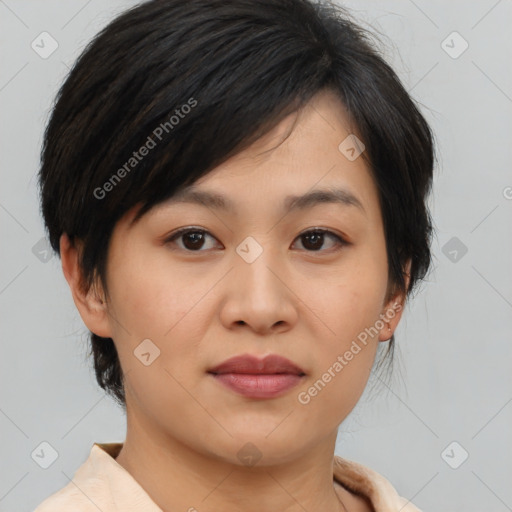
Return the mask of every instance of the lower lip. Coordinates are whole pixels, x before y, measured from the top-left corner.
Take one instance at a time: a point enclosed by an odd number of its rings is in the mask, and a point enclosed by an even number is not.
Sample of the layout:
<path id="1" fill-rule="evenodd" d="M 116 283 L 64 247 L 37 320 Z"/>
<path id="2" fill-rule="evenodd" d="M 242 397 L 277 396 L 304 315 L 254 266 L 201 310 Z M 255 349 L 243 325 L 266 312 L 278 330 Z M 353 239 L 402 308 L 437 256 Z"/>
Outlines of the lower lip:
<path id="1" fill-rule="evenodd" d="M 281 395 L 301 382 L 302 376 L 294 374 L 244 374 L 226 373 L 224 374 L 212 374 L 214 378 L 227 387 L 236 392 L 244 396 L 254 398 L 271 398 Z"/>

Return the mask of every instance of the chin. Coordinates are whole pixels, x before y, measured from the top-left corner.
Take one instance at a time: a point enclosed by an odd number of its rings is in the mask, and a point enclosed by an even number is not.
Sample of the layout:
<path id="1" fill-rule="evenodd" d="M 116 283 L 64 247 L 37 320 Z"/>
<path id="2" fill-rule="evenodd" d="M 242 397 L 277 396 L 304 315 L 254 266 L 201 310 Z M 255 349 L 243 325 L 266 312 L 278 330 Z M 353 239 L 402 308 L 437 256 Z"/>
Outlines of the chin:
<path id="1" fill-rule="evenodd" d="M 213 448 L 210 452 L 211 455 L 229 464 L 233 464 L 242 467 L 251 467 L 256 466 L 261 467 L 278 465 L 290 462 L 299 457 L 302 451 L 307 449 L 303 446 L 304 440 L 302 436 L 297 438 L 297 443 L 284 429 L 280 436 L 270 429 L 261 432 L 247 431 L 237 434 L 231 430 L 227 429 L 233 436 L 228 439 L 223 435 L 224 441 L 220 443 L 215 443 Z"/>

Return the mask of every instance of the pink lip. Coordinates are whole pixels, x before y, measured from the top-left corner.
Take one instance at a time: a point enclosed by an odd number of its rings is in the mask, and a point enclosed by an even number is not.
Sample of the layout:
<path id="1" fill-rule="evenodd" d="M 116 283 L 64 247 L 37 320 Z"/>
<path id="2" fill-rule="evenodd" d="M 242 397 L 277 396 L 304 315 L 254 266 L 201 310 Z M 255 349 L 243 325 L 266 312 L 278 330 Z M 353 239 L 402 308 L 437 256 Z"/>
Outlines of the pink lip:
<path id="1" fill-rule="evenodd" d="M 306 373 L 298 366 L 291 361 L 281 356 L 275 355 L 269 355 L 262 359 L 249 355 L 243 355 L 231 358 L 208 371 L 214 378 L 227 387 L 241 395 L 253 398 L 271 398 L 282 394 L 298 384 Z"/>

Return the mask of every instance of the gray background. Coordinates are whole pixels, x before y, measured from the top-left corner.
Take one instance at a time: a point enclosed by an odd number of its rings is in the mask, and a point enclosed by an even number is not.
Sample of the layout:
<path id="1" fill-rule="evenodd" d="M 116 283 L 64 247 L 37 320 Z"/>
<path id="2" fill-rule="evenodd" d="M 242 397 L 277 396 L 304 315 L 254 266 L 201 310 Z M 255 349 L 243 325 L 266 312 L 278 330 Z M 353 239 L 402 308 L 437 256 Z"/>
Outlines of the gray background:
<path id="1" fill-rule="evenodd" d="M 433 246 L 435 268 L 406 310 L 397 332 L 398 355 L 392 383 L 375 382 L 377 392 L 366 393 L 340 429 L 336 454 L 359 461 L 386 476 L 400 492 L 425 512 L 503 512 L 512 510 L 512 445 L 510 431 L 512 420 L 512 271 L 512 174 L 511 170 L 512 102 L 512 4 L 511 0 L 445 1 L 410 0 L 361 1 L 344 2 L 362 24 L 370 24 L 383 35 L 384 51 L 431 124 L 437 137 L 439 158 L 431 207 L 437 231 Z M 64 486 L 87 456 L 93 442 L 124 441 L 125 417 L 97 385 L 87 356 L 87 332 L 75 308 L 58 259 L 45 251 L 44 229 L 39 215 L 36 177 L 42 133 L 54 95 L 76 57 L 93 35 L 117 13 L 136 3 L 129 1 L 0 0 L 1 63 L 0 68 L 1 139 L 0 244 L 1 377 L 0 400 L 0 511 L 30 511 L 47 496 Z M 31 48 L 32 41 L 42 47 L 40 33 L 46 31 L 59 43 L 56 51 L 45 60 Z M 58 458 L 45 470 L 39 465 L 46 462 L 30 454 L 41 451 L 40 443 L 47 442 L 58 452 Z M 48 38 L 39 52 L 52 49 Z M 461 55 L 465 40 L 470 46 Z"/>

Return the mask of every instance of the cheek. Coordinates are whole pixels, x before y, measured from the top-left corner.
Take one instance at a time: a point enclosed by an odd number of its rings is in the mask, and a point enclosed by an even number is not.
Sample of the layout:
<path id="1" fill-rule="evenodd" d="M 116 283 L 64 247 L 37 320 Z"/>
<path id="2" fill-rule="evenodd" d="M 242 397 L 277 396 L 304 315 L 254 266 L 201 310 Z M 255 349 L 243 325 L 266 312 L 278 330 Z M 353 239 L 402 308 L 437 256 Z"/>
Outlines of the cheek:
<path id="1" fill-rule="evenodd" d="M 132 265 L 119 266 L 112 292 L 116 315 L 114 340 L 125 376 L 126 393 L 147 416 L 168 426 L 175 420 L 173 411 L 184 408 L 191 420 L 195 415 L 198 422 L 204 421 L 204 412 L 190 397 L 186 390 L 198 376 L 198 370 L 195 366 L 197 347 L 204 334 L 200 330 L 203 324 L 199 319 L 207 301 L 199 301 L 208 288 L 195 280 L 191 280 L 183 273 L 173 272 L 169 265 L 159 265 L 154 261 L 141 268 L 132 259 Z"/>
<path id="2" fill-rule="evenodd" d="M 378 345 L 375 332 L 371 328 L 378 318 L 381 294 L 365 287 L 354 287 L 344 283 L 325 290 L 319 300 L 322 317 L 329 329 L 322 328 L 327 334 L 317 337 L 315 355 L 316 371 L 308 380 L 307 384 L 299 390 L 298 400 L 299 406 L 306 408 L 308 418 L 313 421 L 319 430 L 325 428 L 325 424 L 339 424 L 348 416 L 359 400 L 368 381 L 375 358 Z"/>
<path id="3" fill-rule="evenodd" d="M 351 409 L 359 398 L 369 377 L 378 345 L 377 332 L 374 327 L 380 315 L 387 284 L 387 273 L 385 265 L 378 259 L 359 253 L 356 258 L 347 259 L 343 268 L 339 268 L 335 275 L 324 281 L 322 287 L 310 289 L 308 293 L 304 287 L 301 297 L 309 297 L 305 301 L 318 319 L 318 329 L 315 335 L 315 355 L 317 371 L 310 381 L 317 382 L 321 390 L 316 401 L 319 407 L 328 409 L 332 406 L 338 415 L 344 407 Z"/>
<path id="4" fill-rule="evenodd" d="M 300 296 L 318 319 L 325 340 L 332 340 L 338 349 L 340 343 L 345 343 L 356 337 L 360 332 L 374 324 L 381 312 L 387 285 L 387 270 L 384 262 L 362 251 L 354 252 L 346 260 L 327 277 L 323 276 L 321 281 L 315 276 L 302 280 L 303 285 L 299 292 Z"/>
<path id="5" fill-rule="evenodd" d="M 132 252 L 130 260 L 119 265 L 112 281 L 111 292 L 115 318 L 111 323 L 114 333 L 114 338 L 122 366 L 126 373 L 131 370 L 136 370 L 131 376 L 143 387 L 155 385 L 161 378 L 166 386 L 171 384 L 166 369 L 180 381 L 193 378 L 191 362 L 195 361 L 199 346 L 208 325 L 209 307 L 211 302 L 207 293 L 211 286 L 210 279 L 204 279 L 199 276 L 191 280 L 189 272 L 177 272 L 165 258 L 145 258 L 142 266 Z M 137 358 L 137 354 L 149 352 L 152 360 L 153 353 L 158 355 L 151 370 L 145 368 Z M 190 364 L 181 364 L 184 360 Z"/>
<path id="6" fill-rule="evenodd" d="M 127 324 L 128 331 L 135 337 L 163 339 L 187 313 L 198 299 L 199 291 L 196 280 L 192 280 L 184 273 L 175 271 L 163 255 L 155 254 L 150 251 L 143 252 L 131 251 L 128 258 L 117 258 L 118 265 L 111 267 L 116 269 L 112 275 L 111 293 L 119 319 L 124 319 Z"/>

